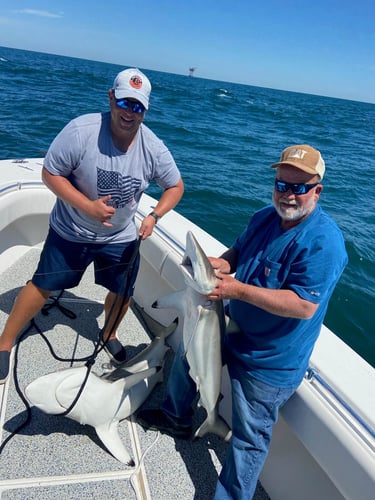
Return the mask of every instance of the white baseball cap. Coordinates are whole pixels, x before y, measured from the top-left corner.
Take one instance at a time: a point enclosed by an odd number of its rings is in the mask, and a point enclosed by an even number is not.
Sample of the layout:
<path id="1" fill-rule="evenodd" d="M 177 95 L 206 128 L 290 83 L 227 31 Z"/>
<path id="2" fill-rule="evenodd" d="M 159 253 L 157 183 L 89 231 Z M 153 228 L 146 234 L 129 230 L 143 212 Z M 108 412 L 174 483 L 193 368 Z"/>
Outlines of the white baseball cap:
<path id="1" fill-rule="evenodd" d="M 130 68 L 120 72 L 114 80 L 113 89 L 116 99 L 127 98 L 132 98 L 136 99 L 144 105 L 147 110 L 149 106 L 149 99 L 151 91 L 151 84 L 148 78 L 137 68 Z"/>

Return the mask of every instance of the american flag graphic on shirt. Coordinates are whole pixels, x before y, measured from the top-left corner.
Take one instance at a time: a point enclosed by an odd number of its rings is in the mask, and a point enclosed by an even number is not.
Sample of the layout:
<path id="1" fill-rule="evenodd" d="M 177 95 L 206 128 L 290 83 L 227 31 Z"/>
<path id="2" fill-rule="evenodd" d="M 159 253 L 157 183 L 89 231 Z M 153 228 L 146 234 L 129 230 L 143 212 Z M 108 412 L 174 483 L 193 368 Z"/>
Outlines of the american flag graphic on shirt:
<path id="1" fill-rule="evenodd" d="M 122 176 L 119 172 L 103 170 L 97 167 L 97 181 L 98 197 L 100 198 L 107 195 L 111 195 L 111 199 L 108 204 L 116 208 L 122 208 L 134 199 L 134 195 L 138 191 L 141 184 L 141 180 L 127 176 Z"/>

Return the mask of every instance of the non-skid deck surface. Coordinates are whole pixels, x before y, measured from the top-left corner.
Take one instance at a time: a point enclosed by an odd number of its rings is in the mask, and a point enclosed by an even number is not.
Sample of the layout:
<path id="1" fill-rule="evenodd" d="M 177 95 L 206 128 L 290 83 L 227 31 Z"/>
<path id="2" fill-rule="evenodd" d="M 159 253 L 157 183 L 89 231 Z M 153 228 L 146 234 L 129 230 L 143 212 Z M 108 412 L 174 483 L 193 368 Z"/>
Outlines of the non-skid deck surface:
<path id="1" fill-rule="evenodd" d="M 151 431 L 146 432 L 131 418 L 120 423 L 120 437 L 136 462 L 135 468 L 127 466 L 114 459 L 97 437 L 94 429 L 65 417 L 48 415 L 32 406 L 30 422 L 6 443 L 0 456 L 0 499 L 104 499 L 147 499 L 162 500 L 185 499 L 205 500 L 213 497 L 215 486 L 224 458 L 227 445 L 214 435 L 193 442 L 179 440 Z M 79 287 L 64 293 L 60 303 L 78 316 L 73 320 L 56 307 L 51 308 L 47 316 L 40 314 L 35 318 L 36 324 L 47 337 L 57 355 L 67 359 L 87 356 L 91 354 L 104 320 L 102 312 L 105 290 L 93 283 L 92 269 L 88 269 Z M 13 361 L 17 361 L 16 380 L 21 390 L 37 377 L 71 365 L 55 360 L 41 335 L 33 327 L 20 343 L 17 358 L 13 349 Z M 16 296 L 35 268 L 40 249 L 31 250 L 0 276 L 0 328 L 2 328 Z M 0 387 L 0 437 L 2 444 L 27 418 L 26 407 L 16 390 L 13 374 L 6 385 Z M 150 342 L 150 333 L 145 330 L 134 309 L 129 311 L 120 328 L 119 337 L 131 357 Z M 145 405 L 155 407 L 163 396 L 165 387 L 163 382 L 157 386 Z M 92 370 L 100 375 L 109 357 L 101 351 Z M 268 498 L 259 485 L 255 498 L 262 499 Z M 173 352 L 167 354 L 165 371 L 167 376 Z M 203 415 L 197 412 L 197 424 Z"/>

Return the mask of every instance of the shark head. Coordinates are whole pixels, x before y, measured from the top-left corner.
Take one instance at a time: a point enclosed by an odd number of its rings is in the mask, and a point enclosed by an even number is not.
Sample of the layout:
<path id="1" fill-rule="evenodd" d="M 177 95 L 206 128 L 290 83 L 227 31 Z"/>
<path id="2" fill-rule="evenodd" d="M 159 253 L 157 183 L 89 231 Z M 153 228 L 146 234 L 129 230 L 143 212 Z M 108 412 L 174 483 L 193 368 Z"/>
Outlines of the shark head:
<path id="1" fill-rule="evenodd" d="M 185 282 L 187 286 L 192 288 L 199 293 L 203 295 L 207 295 L 215 288 L 218 281 L 213 268 L 203 250 L 198 242 L 192 232 L 188 231 L 186 238 L 186 244 L 185 253 L 181 264 L 181 268 L 183 272 Z"/>

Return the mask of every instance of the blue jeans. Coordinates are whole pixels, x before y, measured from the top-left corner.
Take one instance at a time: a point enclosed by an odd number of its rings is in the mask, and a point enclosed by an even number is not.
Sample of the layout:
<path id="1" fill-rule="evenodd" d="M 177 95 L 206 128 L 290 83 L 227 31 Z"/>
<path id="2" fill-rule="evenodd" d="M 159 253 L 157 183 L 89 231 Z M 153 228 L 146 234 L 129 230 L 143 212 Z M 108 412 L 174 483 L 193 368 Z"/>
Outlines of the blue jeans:
<path id="1" fill-rule="evenodd" d="M 216 488 L 214 500 L 249 500 L 253 497 L 257 484 L 258 478 L 267 456 L 271 439 L 273 425 L 277 422 L 279 408 L 290 398 L 298 386 L 282 388 L 272 386 L 254 378 L 236 360 L 228 358 L 227 362 L 232 388 L 232 434 L 225 460 Z M 175 422 L 182 425 L 191 425 L 193 412 L 192 405 L 197 394 L 195 384 L 188 373 L 189 369 L 181 343 L 176 353 L 167 385 L 167 396 L 160 408 Z"/>
<path id="2" fill-rule="evenodd" d="M 271 439 L 273 425 L 277 422 L 279 408 L 288 400 L 298 387 L 281 388 L 272 386 L 256 379 L 237 363 L 228 361 L 228 368 L 231 381 L 232 391 L 232 436 L 225 460 L 216 488 L 214 500 L 248 500 L 253 497 L 257 484 L 258 478 L 267 456 Z"/>

